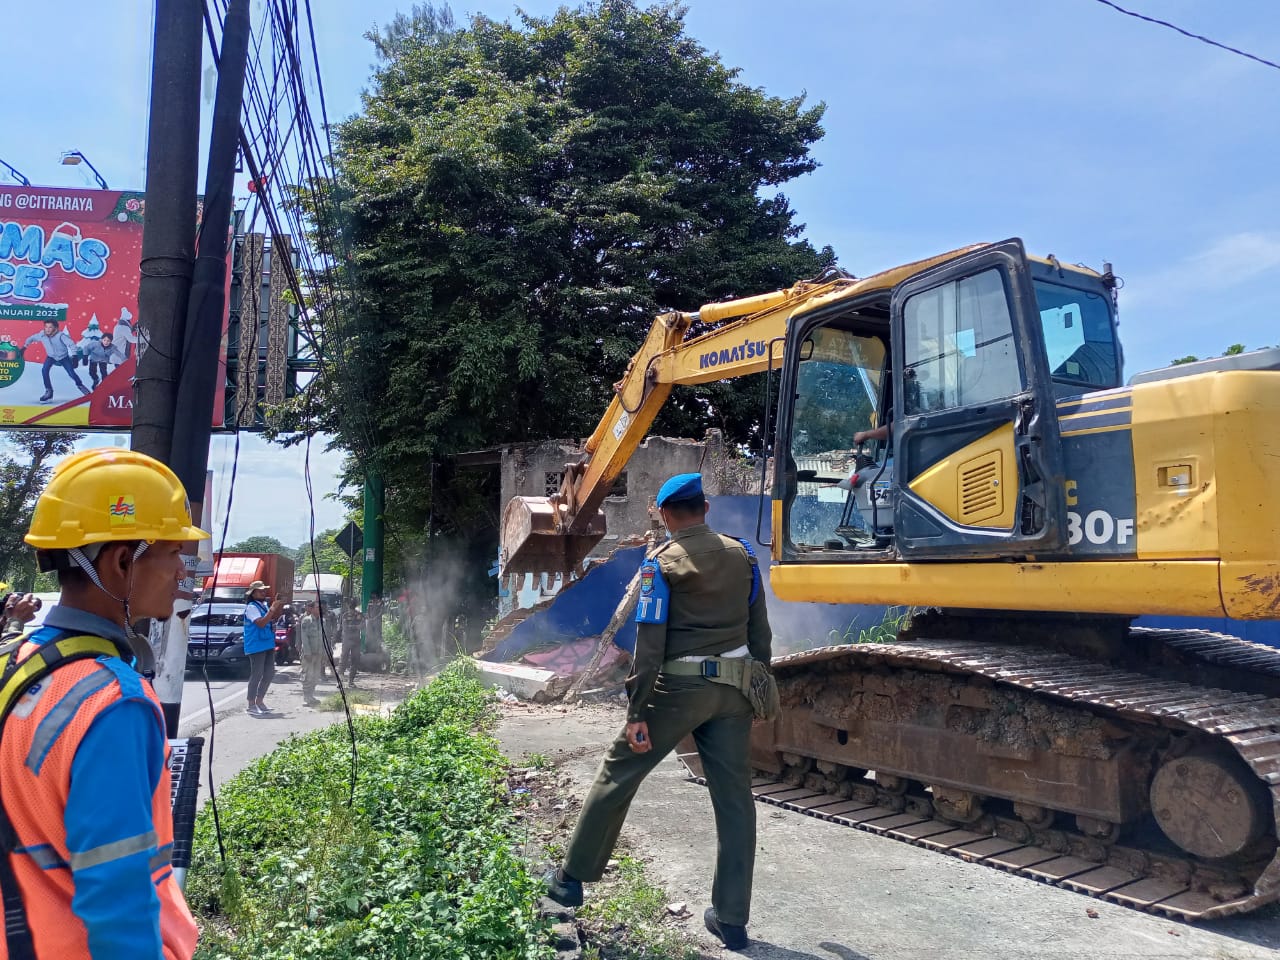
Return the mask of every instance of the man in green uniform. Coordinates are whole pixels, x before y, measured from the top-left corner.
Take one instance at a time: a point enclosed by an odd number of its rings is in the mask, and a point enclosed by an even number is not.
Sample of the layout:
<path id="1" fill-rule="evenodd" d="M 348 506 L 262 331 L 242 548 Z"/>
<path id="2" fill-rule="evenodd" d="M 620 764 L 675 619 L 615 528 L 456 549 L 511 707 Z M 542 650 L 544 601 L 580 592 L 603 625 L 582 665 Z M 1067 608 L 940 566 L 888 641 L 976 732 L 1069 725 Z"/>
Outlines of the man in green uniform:
<path id="1" fill-rule="evenodd" d="M 634 666 L 627 683 L 629 705 L 626 727 L 606 754 L 582 811 L 561 868 L 548 877 L 548 896 L 565 907 L 582 904 L 582 883 L 599 880 L 611 854 L 632 799 L 645 776 L 689 733 L 693 734 L 708 783 L 719 841 L 710 907 L 703 916 L 708 929 L 731 949 L 745 948 L 755 851 L 755 813 L 750 786 L 749 742 L 753 713 L 740 682 L 749 657 L 769 663 L 772 640 L 756 558 L 747 542 L 715 533 L 705 523 L 707 508 L 699 474 L 681 474 L 661 485 L 656 503 L 671 537 L 642 563 Z"/>
<path id="2" fill-rule="evenodd" d="M 306 602 L 305 611 L 299 623 L 299 630 L 301 637 L 302 686 L 305 706 L 315 706 L 320 703 L 315 697 L 316 683 L 323 677 L 326 652 L 322 626 L 323 620 L 319 601 L 314 598 Z"/>

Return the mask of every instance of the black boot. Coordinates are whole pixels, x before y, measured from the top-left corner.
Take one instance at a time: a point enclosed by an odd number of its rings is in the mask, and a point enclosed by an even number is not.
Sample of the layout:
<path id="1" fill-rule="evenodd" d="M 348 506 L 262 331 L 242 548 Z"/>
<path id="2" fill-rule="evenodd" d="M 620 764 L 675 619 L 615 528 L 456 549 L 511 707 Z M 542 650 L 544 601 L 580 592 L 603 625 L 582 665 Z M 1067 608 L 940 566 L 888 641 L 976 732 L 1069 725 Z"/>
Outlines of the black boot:
<path id="1" fill-rule="evenodd" d="M 564 872 L 562 868 L 548 873 L 544 879 L 548 897 L 562 906 L 569 907 L 581 906 L 584 901 L 582 883 Z"/>
<path id="2" fill-rule="evenodd" d="M 704 922 L 708 931 L 721 940 L 727 949 L 734 950 L 741 950 L 747 947 L 750 943 L 745 926 L 725 924 L 719 920 L 714 907 L 708 907 L 704 914 Z"/>

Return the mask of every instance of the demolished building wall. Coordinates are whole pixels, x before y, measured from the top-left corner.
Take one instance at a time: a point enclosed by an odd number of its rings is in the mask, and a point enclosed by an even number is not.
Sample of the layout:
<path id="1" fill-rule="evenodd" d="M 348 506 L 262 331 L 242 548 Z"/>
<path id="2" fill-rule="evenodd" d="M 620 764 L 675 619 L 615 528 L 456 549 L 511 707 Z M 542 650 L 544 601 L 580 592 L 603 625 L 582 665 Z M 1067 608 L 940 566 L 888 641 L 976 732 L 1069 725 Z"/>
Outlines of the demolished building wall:
<path id="1" fill-rule="evenodd" d="M 712 428 L 703 440 L 649 436 L 632 455 L 615 489 L 602 503 L 608 533 L 588 556 L 588 565 L 600 562 L 621 549 L 640 545 L 651 531 L 663 536 L 661 525 L 652 509 L 656 492 L 664 480 L 677 473 L 701 472 L 707 496 L 755 494 L 760 490 L 759 468 L 725 443 L 721 431 Z M 586 454 L 574 441 L 556 440 L 535 444 L 512 445 L 501 450 L 501 505 L 518 496 L 547 497 L 559 491 L 566 464 L 580 462 Z M 499 616 L 505 619 L 516 610 L 531 608 L 558 594 L 565 584 L 562 574 L 525 575 L 503 585 L 499 602 Z"/>
<path id="2" fill-rule="evenodd" d="M 674 473 L 702 472 L 705 490 L 709 496 L 755 493 L 759 488 L 758 470 L 725 444 L 721 431 L 712 429 L 703 440 L 653 436 L 646 438 L 630 459 L 622 477 L 603 504 L 608 534 L 589 556 L 607 556 L 624 540 L 641 537 L 653 529 L 656 521 L 649 512 L 659 486 Z M 571 441 L 559 440 L 535 444 L 513 445 L 503 449 L 501 457 L 501 502 L 503 506 L 516 496 L 547 497 L 559 491 L 566 464 L 580 462 L 585 455 L 581 446 Z"/>

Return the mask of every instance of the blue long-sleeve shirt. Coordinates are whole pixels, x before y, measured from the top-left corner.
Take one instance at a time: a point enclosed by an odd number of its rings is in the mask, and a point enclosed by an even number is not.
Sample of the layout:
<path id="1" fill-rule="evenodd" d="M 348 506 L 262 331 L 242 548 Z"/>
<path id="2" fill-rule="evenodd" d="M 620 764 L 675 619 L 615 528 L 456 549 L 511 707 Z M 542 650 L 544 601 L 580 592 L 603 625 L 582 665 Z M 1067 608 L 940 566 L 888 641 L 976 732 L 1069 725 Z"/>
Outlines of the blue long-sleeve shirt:
<path id="1" fill-rule="evenodd" d="M 159 850 L 151 804 L 163 771 L 165 736 L 162 721 L 152 703 L 142 698 L 141 677 L 129 666 L 117 660 L 109 666 L 126 697 L 103 710 L 86 730 L 72 762 L 70 786 L 64 819 L 74 885 L 72 912 L 85 924 L 92 960 L 134 960 L 163 957 L 160 923 L 160 902 L 152 875 L 153 864 L 170 851 Z M 31 638 L 38 642 L 69 634 L 94 634 L 128 647 L 123 630 L 117 625 L 81 610 L 56 606 L 46 615 L 45 628 Z"/>

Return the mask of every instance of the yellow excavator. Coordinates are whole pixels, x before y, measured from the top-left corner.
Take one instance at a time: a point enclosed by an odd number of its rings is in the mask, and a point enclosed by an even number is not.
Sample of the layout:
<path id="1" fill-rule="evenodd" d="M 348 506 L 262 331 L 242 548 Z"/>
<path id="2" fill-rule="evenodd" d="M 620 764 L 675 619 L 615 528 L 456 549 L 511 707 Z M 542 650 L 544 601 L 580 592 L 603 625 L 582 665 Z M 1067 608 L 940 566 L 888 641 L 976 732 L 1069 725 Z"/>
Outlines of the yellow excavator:
<path id="1" fill-rule="evenodd" d="M 506 571 L 574 569 L 605 532 L 599 507 L 674 387 L 757 373 L 778 378 L 776 411 L 765 404 L 766 457 L 772 590 L 783 601 L 910 606 L 914 613 L 894 642 L 828 646 L 774 660 L 784 710 L 753 734 L 754 791 L 761 800 L 1146 910 L 1191 920 L 1240 913 L 1280 898 L 1280 650 L 1205 631 L 1135 628 L 1138 615 L 1280 620 L 1280 351 L 1267 351 L 1140 375 L 1123 385 L 1114 273 L 1028 256 L 1017 239 L 971 246 L 860 279 L 837 271 L 778 292 L 659 316 L 615 390 L 616 396 L 555 497 L 514 499 L 504 508 L 502 561 Z M 695 752 L 681 751 L 694 776 L 700 775 Z"/>

